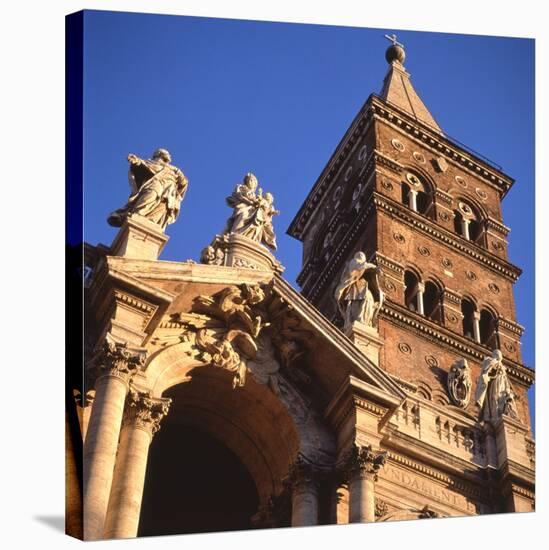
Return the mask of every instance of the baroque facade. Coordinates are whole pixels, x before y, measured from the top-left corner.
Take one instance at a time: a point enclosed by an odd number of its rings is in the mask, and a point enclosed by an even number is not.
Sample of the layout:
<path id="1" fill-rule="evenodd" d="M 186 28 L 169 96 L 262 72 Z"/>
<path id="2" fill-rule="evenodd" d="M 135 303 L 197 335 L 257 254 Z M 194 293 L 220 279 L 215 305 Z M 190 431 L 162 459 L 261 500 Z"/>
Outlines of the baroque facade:
<path id="1" fill-rule="evenodd" d="M 507 227 L 503 224 L 500 204 L 513 182 L 502 170 L 447 137 L 416 93 L 404 65 L 405 52 L 394 36 L 386 54 L 389 69 L 381 93 L 370 96 L 350 126 L 287 231 L 303 243 L 303 267 L 298 278 L 301 294 L 289 285 L 274 254 L 277 246 L 272 221 L 277 212 L 272 194 L 262 192 L 254 175 L 248 173 L 226 201 L 233 211 L 225 227 L 201 253 L 201 263 L 158 260 L 166 241 L 165 226 L 175 222 L 189 182 L 165 149 L 157 150 L 149 160 L 129 155 L 132 192 L 126 205 L 109 215 L 109 223 L 120 228 L 111 246 L 84 245 L 84 382 L 68 368 L 67 437 L 67 533 L 89 540 L 156 534 L 445 517 L 534 510 L 534 450 L 526 392 L 534 380 L 533 371 L 521 362 L 520 341 L 523 329 L 516 321 L 512 287 L 521 272 L 507 257 Z"/>

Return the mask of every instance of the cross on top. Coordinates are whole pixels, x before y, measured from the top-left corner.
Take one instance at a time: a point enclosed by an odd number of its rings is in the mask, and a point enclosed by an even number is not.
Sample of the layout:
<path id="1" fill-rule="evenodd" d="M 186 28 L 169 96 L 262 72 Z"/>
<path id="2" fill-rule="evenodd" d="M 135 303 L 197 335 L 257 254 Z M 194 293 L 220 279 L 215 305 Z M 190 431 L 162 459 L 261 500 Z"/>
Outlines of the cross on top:
<path id="1" fill-rule="evenodd" d="M 397 37 L 396 34 L 393 33 L 392 35 L 384 35 L 386 39 L 392 41 L 393 45 L 396 46 L 404 47 L 403 44 L 402 44 L 397 41 Z"/>

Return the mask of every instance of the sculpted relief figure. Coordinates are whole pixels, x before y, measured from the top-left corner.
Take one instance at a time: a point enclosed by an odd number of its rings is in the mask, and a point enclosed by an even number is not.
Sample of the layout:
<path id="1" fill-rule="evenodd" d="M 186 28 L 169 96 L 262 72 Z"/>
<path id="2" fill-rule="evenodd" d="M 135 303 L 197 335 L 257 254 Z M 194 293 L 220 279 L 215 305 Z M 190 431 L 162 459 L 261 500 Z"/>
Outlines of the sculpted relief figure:
<path id="1" fill-rule="evenodd" d="M 448 374 L 447 385 L 449 394 L 454 404 L 465 409 L 468 405 L 470 400 L 472 384 L 471 379 L 470 369 L 468 365 L 467 360 L 463 358 L 458 358 L 452 365 Z"/>
<path id="2" fill-rule="evenodd" d="M 357 252 L 344 269 L 339 283 L 335 290 L 335 297 L 340 312 L 344 320 L 344 330 L 349 329 L 355 321 L 374 328 L 378 313 L 383 303 L 384 295 L 379 286 L 379 268 L 374 264 L 368 263 L 364 252 Z"/>
<path id="3" fill-rule="evenodd" d="M 272 193 L 266 193 L 264 197 L 262 188 L 258 188 L 258 181 L 254 174 L 248 173 L 241 184 L 237 185 L 233 192 L 226 200 L 227 204 L 233 208 L 233 213 L 227 222 L 224 234 L 234 233 L 243 235 L 276 251 L 276 239 L 272 222 L 272 217 L 281 213 L 273 207 L 274 199 Z"/>
<path id="4" fill-rule="evenodd" d="M 502 355 L 501 351 L 497 349 L 493 351 L 492 356 L 485 357 L 481 367 L 481 372 L 478 379 L 475 400 L 481 411 L 481 419 L 487 421 L 492 420 L 496 420 L 505 414 L 513 418 L 518 419 L 518 415 L 515 404 L 515 395 L 508 379 L 506 369 L 502 361 Z"/>
<path id="5" fill-rule="evenodd" d="M 168 224 L 175 222 L 179 214 L 180 204 L 184 197 L 188 186 L 188 180 L 180 169 L 172 165 L 170 153 L 165 149 L 159 149 L 154 152 L 152 159 L 146 160 L 140 158 L 133 154 L 128 154 L 128 160 L 130 164 L 129 175 L 131 194 L 126 205 L 110 214 L 108 218 L 108 223 L 113 226 L 120 227 L 127 217 L 133 214 L 141 215 L 159 226 L 164 230 Z"/>

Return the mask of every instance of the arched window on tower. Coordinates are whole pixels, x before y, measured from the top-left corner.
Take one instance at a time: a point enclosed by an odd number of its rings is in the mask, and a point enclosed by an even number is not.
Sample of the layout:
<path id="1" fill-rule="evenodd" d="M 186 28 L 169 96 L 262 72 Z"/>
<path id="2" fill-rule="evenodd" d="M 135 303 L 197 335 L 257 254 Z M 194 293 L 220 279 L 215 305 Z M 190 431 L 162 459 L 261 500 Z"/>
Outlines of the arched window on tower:
<path id="1" fill-rule="evenodd" d="M 425 290 L 423 298 L 425 317 L 441 324 L 442 316 L 442 305 L 441 300 L 442 294 L 439 287 L 431 281 L 427 281 L 425 284 Z"/>
<path id="2" fill-rule="evenodd" d="M 401 197 L 402 203 L 412 210 L 427 217 L 433 217 L 433 204 L 432 195 L 429 189 L 422 181 L 419 177 L 409 171 L 406 175 L 406 181 L 401 183 Z"/>
<path id="3" fill-rule="evenodd" d="M 481 309 L 480 316 L 479 325 L 480 339 L 480 343 L 490 348 L 495 349 L 497 346 L 496 319 L 492 312 L 486 309 Z"/>
<path id="4" fill-rule="evenodd" d="M 484 229 L 484 225 L 482 217 L 477 209 L 465 201 L 458 201 L 458 208 L 454 210 L 454 228 L 455 232 L 464 238 L 473 242 L 480 246 L 485 246 Z"/>
<path id="5" fill-rule="evenodd" d="M 424 285 L 420 282 L 418 277 L 414 272 L 407 270 L 404 277 L 405 287 L 405 306 L 412 311 L 422 314 L 424 313 L 423 302 L 423 297 Z"/>
<path id="6" fill-rule="evenodd" d="M 475 304 L 471 300 L 464 298 L 461 304 L 461 310 L 463 317 L 463 334 L 468 338 L 480 343 L 480 338 L 479 315 Z"/>

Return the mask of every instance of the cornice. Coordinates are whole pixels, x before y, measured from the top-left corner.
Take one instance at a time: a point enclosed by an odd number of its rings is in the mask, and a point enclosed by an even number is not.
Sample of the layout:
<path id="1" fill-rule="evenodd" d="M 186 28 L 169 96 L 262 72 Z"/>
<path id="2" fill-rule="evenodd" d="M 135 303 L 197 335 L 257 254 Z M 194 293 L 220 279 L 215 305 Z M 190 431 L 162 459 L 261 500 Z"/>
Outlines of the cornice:
<path id="1" fill-rule="evenodd" d="M 446 474 L 417 462 L 393 451 L 389 450 L 387 452 L 387 460 L 391 463 L 401 465 L 442 483 L 450 488 L 473 497 L 482 499 L 483 495 L 480 490 L 468 484 L 458 481 L 454 478 Z"/>
<path id="2" fill-rule="evenodd" d="M 374 118 L 380 119 L 408 136 L 415 141 L 420 141 L 424 147 L 431 149 L 437 155 L 444 154 L 446 159 L 451 163 L 479 178 L 498 191 L 503 198 L 515 181 L 469 152 L 464 150 L 457 144 L 453 143 L 450 139 L 435 132 L 417 121 L 412 121 L 408 116 L 395 106 L 372 94 L 370 107 Z"/>
<path id="3" fill-rule="evenodd" d="M 481 361 L 487 356 L 490 355 L 492 350 L 479 344 L 466 339 L 431 321 L 412 312 L 393 302 L 387 298 L 380 312 L 382 317 L 400 326 L 414 329 L 415 332 L 423 337 L 442 345 L 455 352 L 457 350 L 461 353 L 465 353 L 471 358 Z M 525 384 L 530 385 L 534 382 L 534 371 L 505 357 L 504 361 L 508 372 L 511 376 Z"/>
<path id="4" fill-rule="evenodd" d="M 344 163 L 348 159 L 348 154 L 355 146 L 360 136 L 364 135 L 372 122 L 371 118 L 367 116 L 368 111 L 370 107 L 370 98 L 368 98 L 359 111 L 333 153 L 325 167 L 322 171 L 287 230 L 287 234 L 296 238 L 300 239 L 309 221 L 310 215 L 327 193 L 335 180 Z"/>
<path id="5" fill-rule="evenodd" d="M 450 232 L 438 225 L 433 221 L 407 209 L 405 206 L 381 194 L 374 192 L 373 199 L 375 206 L 397 217 L 409 225 L 425 234 L 435 238 L 439 241 L 455 251 L 461 252 L 472 258 L 499 275 L 503 276 L 512 282 L 516 282 L 522 271 L 520 268 L 498 257 L 493 255 L 486 250 Z"/>

